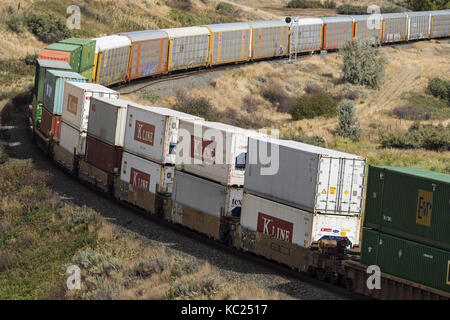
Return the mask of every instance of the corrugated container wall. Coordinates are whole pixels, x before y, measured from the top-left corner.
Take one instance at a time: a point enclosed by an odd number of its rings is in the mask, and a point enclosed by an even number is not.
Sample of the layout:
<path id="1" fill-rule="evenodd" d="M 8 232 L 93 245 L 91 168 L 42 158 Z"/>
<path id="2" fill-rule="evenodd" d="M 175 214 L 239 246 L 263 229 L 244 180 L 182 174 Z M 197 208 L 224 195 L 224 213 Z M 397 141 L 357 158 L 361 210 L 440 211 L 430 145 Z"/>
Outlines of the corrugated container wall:
<path id="1" fill-rule="evenodd" d="M 52 60 L 38 59 L 37 61 L 35 77 L 35 93 L 36 103 L 43 103 L 44 97 L 44 87 L 46 74 L 47 70 L 61 70 L 70 71 L 71 69 L 70 65 L 64 61 Z"/>
<path id="2" fill-rule="evenodd" d="M 219 218 L 226 216 L 229 217 L 239 217 L 242 200 L 243 192 L 242 188 L 227 187 L 187 173 L 176 171 L 175 174 L 173 191 L 172 196 L 172 200 L 179 204 L 199 211 L 206 214 Z"/>
<path id="3" fill-rule="evenodd" d="M 361 252 L 361 262 L 367 265 L 371 264 L 379 266 L 382 272 L 408 280 L 446 292 L 450 292 L 450 252 L 427 246 L 403 239 L 381 233 L 371 230 L 364 229 L 363 234 L 363 240 Z M 374 242 L 378 237 L 377 248 Z"/>
<path id="4" fill-rule="evenodd" d="M 167 73 L 167 51 L 169 39 L 166 32 L 158 30 L 146 30 L 144 31 L 140 31 L 121 33 L 120 34 L 128 37 L 131 41 L 131 48 L 127 76 L 128 80 L 160 74 Z"/>
<path id="5" fill-rule="evenodd" d="M 178 168 L 182 170 L 225 185 L 243 186 L 244 181 L 245 161 L 245 156 L 247 152 L 247 144 L 250 133 L 246 130 L 237 127 L 215 122 L 199 122 L 182 119 L 180 123 L 179 141 L 177 147 L 187 151 L 183 153 L 183 158 L 177 159 Z"/>
<path id="6" fill-rule="evenodd" d="M 128 107 L 126 120 L 124 144 L 124 149 L 128 152 L 135 154 L 147 159 L 163 164 L 175 164 L 175 158 L 176 154 L 174 149 L 178 142 L 179 119 L 187 119 L 202 120 L 202 118 L 164 108 L 139 106 L 130 104 Z"/>
<path id="7" fill-rule="evenodd" d="M 139 188 L 155 194 L 159 192 L 164 193 L 171 193 L 174 179 L 174 166 L 163 166 L 154 162 L 131 154 L 127 152 L 124 152 L 122 158 L 122 163 L 120 179 L 124 182 L 129 184 L 137 188 Z"/>
<path id="8" fill-rule="evenodd" d="M 65 52 L 59 51 L 49 50 L 43 49 L 38 56 L 38 59 L 46 60 L 50 60 L 66 62 L 68 65 L 69 63 L 69 68 L 67 69 L 73 69 L 70 65 L 71 59 L 70 60 L 71 56 L 70 52 Z M 77 70 L 72 70 L 75 71 Z"/>
<path id="9" fill-rule="evenodd" d="M 95 98 L 91 98 L 87 132 L 91 136 L 113 146 L 118 146 L 123 147 L 127 112 L 127 107 L 130 102 L 126 100 L 93 97 Z"/>
<path id="10" fill-rule="evenodd" d="M 95 40 L 86 39 L 78 38 L 70 38 L 60 41 L 60 43 L 62 43 L 76 45 L 78 45 L 82 47 L 82 49 L 80 61 L 80 67 L 79 69 L 80 73 L 84 71 L 93 67 L 94 66 L 95 50 L 96 43 Z M 89 78 L 91 77 L 86 77 Z"/>
<path id="11" fill-rule="evenodd" d="M 241 226 L 252 231 L 256 231 L 276 238 L 283 241 L 305 247 L 309 247 L 313 241 L 328 240 L 346 239 L 350 241 L 349 245 L 359 244 L 360 218 L 356 217 L 329 215 L 315 214 L 285 205 L 256 196 L 244 193 L 242 204 L 241 222 Z"/>
<path id="12" fill-rule="evenodd" d="M 123 151 L 121 147 L 119 147 L 105 143 L 95 138 L 90 136 L 88 132 L 86 139 L 86 143 L 85 156 L 86 161 L 97 168 L 106 172 L 115 174 L 120 173 L 121 164 L 122 160 L 122 155 Z"/>
<path id="13" fill-rule="evenodd" d="M 72 68 L 72 71 L 77 72 L 81 71 L 80 70 L 80 66 L 81 58 L 82 47 L 78 45 L 67 44 L 59 43 L 54 43 L 44 48 L 47 50 L 66 52 L 70 53 L 70 64 Z"/>
<path id="14" fill-rule="evenodd" d="M 380 167 L 370 166 L 364 225 L 379 231 L 448 250 L 450 249 L 450 175 L 412 168 Z"/>
<path id="15" fill-rule="evenodd" d="M 86 78 L 77 73 L 71 72 L 62 71 L 54 70 L 48 70 L 45 79 L 44 106 L 44 107 L 52 113 L 58 115 L 62 114 L 64 94 L 64 87 L 66 81 L 80 82 L 85 82 L 88 80 Z"/>
<path id="16" fill-rule="evenodd" d="M 81 132 L 75 128 L 68 124 L 63 121 L 61 123 L 61 131 L 59 143 L 60 147 L 72 154 L 79 155 L 85 155 L 86 139 L 86 132 Z"/>
<path id="17" fill-rule="evenodd" d="M 247 23 L 252 27 L 252 56 L 251 54 L 252 59 L 257 59 L 269 57 L 283 56 L 288 54 L 289 44 L 289 26 L 285 21 L 279 20 L 281 21 L 251 21 Z"/>
<path id="18" fill-rule="evenodd" d="M 117 83 L 126 81 L 128 69 L 130 50 L 131 42 L 128 37 L 121 35 L 112 35 L 94 39 L 96 41 L 95 58 L 95 71 L 94 82 L 106 86 Z"/>
<path id="19" fill-rule="evenodd" d="M 430 38 L 431 24 L 431 15 L 429 11 L 425 12 L 407 12 L 409 22 L 408 25 L 408 40 L 414 40 Z"/>
<path id="20" fill-rule="evenodd" d="M 361 214 L 362 201 L 364 193 L 365 159 L 358 156 L 292 141 L 279 140 L 273 139 L 269 140 L 249 138 L 245 175 L 245 181 L 244 188 L 246 192 L 286 204 L 310 212 L 326 214 L 357 216 Z M 263 166 L 261 159 L 257 160 L 260 152 L 266 157 L 269 153 L 270 157 Z"/>
<path id="21" fill-rule="evenodd" d="M 354 29 L 355 35 L 355 39 L 359 40 L 368 41 L 372 43 L 377 44 L 381 43 L 383 37 L 382 32 L 382 18 L 381 14 L 376 14 L 372 15 L 367 15 L 353 16 L 355 23 Z"/>
<path id="22" fill-rule="evenodd" d="M 64 98 L 63 105 L 62 120 L 81 131 L 86 131 L 88 126 L 88 120 L 90 108 L 90 102 L 92 97 L 103 97 L 115 99 L 119 99 L 119 93 L 101 85 L 89 83 L 83 83 L 67 81 L 65 84 Z"/>
<path id="23" fill-rule="evenodd" d="M 440 11 L 431 11 L 432 23 L 431 30 L 432 28 L 431 36 L 432 38 L 447 37 L 450 33 L 450 10 L 444 10 Z"/>
<path id="24" fill-rule="evenodd" d="M 404 13 L 390 13 L 388 14 L 382 14 L 383 24 L 383 42 L 388 43 L 406 41 L 408 38 L 408 16 Z"/>
<path id="25" fill-rule="evenodd" d="M 61 125 L 61 116 L 51 114 L 48 110 L 44 108 L 42 111 L 41 116 L 40 129 L 43 134 L 47 137 L 52 137 L 56 140 L 58 139 L 60 135 Z"/>
<path id="26" fill-rule="evenodd" d="M 322 46 L 322 31 L 323 23 L 322 19 L 316 18 L 307 18 L 303 19 L 299 19 L 299 22 L 295 25 L 293 25 L 290 32 L 291 34 L 290 42 L 291 52 L 304 52 L 319 51 Z M 296 31 L 297 37 L 293 36 Z"/>
<path id="27" fill-rule="evenodd" d="M 203 66 L 207 66 L 209 62 L 210 36 L 208 29 L 200 27 L 188 27 L 184 28 L 162 29 L 168 34 L 170 41 L 168 59 L 168 70 L 171 71 L 191 68 Z"/>
<path id="28" fill-rule="evenodd" d="M 210 53 L 209 63 L 212 65 L 223 64 L 232 62 L 247 61 L 250 59 L 251 51 L 251 32 L 250 25 L 246 23 L 228 23 L 224 24 L 203 25 L 202 27 L 208 28 L 211 34 L 210 47 Z"/>
<path id="29" fill-rule="evenodd" d="M 324 24 L 323 31 L 324 29 L 323 42 L 323 49 L 328 50 L 341 48 L 345 47 L 348 43 L 352 41 L 353 37 L 353 19 L 350 17 L 324 17 L 320 19 L 322 19 Z"/>

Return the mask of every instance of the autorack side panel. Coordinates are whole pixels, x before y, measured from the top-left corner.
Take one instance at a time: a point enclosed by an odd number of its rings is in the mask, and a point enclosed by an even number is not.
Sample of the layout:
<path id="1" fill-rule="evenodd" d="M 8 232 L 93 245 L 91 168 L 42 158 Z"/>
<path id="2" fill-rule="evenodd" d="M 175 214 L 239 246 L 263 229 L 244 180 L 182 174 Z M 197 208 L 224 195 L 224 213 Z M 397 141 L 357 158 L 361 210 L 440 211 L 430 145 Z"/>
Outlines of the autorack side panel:
<path id="1" fill-rule="evenodd" d="M 270 57 L 283 56 L 288 54 L 289 42 L 289 26 L 285 21 L 279 20 L 281 21 L 252 21 L 248 22 L 252 30 L 252 56 L 251 54 L 252 59 L 258 59 Z"/>
<path id="2" fill-rule="evenodd" d="M 390 13 L 388 14 L 382 14 L 383 24 L 383 43 L 389 43 L 406 41 L 408 38 L 408 18 L 406 13 Z"/>

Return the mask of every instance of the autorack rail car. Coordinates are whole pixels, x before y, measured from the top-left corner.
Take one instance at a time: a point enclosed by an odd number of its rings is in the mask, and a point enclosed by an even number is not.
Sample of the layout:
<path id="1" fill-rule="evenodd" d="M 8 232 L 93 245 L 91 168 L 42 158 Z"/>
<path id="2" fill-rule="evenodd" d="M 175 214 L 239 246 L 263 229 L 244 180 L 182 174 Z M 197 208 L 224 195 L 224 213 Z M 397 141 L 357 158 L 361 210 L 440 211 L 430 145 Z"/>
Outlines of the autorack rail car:
<path id="1" fill-rule="evenodd" d="M 357 27 L 367 18 L 347 17 L 318 19 L 300 19 L 294 33 L 289 25 L 288 39 L 284 39 L 285 22 L 245 23 L 150 31 L 109 36 L 95 39 L 95 55 L 92 73 L 95 84 L 64 81 L 60 140 L 52 135 L 44 136 L 42 126 L 53 127 L 51 123 L 44 124 L 39 110 L 46 110 L 45 121 L 57 115 L 47 110 L 57 110 L 44 102 L 44 85 L 48 70 L 59 69 L 80 73 L 83 68 L 71 66 L 72 52 L 45 50 L 38 61 L 31 125 L 37 145 L 70 173 L 108 195 L 172 222 L 177 223 L 237 248 L 248 251 L 327 281 L 346 286 L 352 291 L 383 299 L 401 298 L 450 299 L 450 281 L 443 284 L 441 277 L 432 279 L 398 271 L 401 263 L 379 261 L 387 268 L 382 274 L 382 291 L 368 291 L 365 287 L 367 264 L 373 260 L 359 261 L 358 252 L 364 185 L 365 159 L 331 150 L 281 140 L 282 171 L 271 179 L 255 179 L 259 167 L 246 162 L 254 151 L 244 130 L 216 123 L 209 123 L 200 118 L 157 107 L 142 106 L 118 101 L 119 93 L 102 86 L 147 76 L 153 76 L 177 70 L 249 61 L 265 57 L 284 55 L 283 43 L 288 44 L 287 53 L 337 49 L 355 38 L 376 38 L 376 31 Z M 189 172 L 187 167 L 176 165 L 174 149 L 180 141 L 179 128 L 186 129 L 202 151 L 206 146 L 215 147 L 213 141 L 198 140 L 189 126 L 182 125 L 190 119 L 223 132 L 231 131 L 233 152 L 228 165 L 215 171 L 199 167 Z M 380 43 L 387 43 L 447 36 L 450 23 L 448 11 L 438 13 L 402 14 L 381 15 Z M 404 244 L 411 240 L 403 239 L 401 233 L 389 236 L 401 238 L 385 249 L 379 246 L 379 241 L 390 228 L 384 227 L 378 232 L 378 252 L 385 250 L 390 255 L 405 250 Z M 320 176 L 306 189 L 308 177 L 302 179 L 297 169 L 310 165 L 323 173 L 328 170 L 328 175 Z M 107 119 L 99 118 L 98 128 L 95 120 L 89 121 L 97 111 L 113 115 Z M 445 253 L 439 256 L 443 265 L 449 249 L 432 247 Z M 362 249 L 367 248 L 371 240 L 362 233 Z M 308 197 L 299 198 L 295 188 L 307 190 Z M 393 187 L 394 199 L 402 200 L 403 194 Z M 147 63 L 160 65 L 147 74 Z M 80 41 L 82 58 L 88 42 Z M 377 181 L 369 174 L 369 190 Z M 424 248 L 424 255 L 435 257 L 433 251 Z M 426 16 L 430 17 L 428 31 L 424 33 Z M 287 181 L 293 188 L 277 188 Z M 317 160 L 307 160 L 301 153 L 308 154 Z M 77 40 L 72 39 L 66 45 L 77 45 Z M 112 151 L 112 156 L 107 160 L 102 156 Z M 413 203 L 409 210 L 416 214 L 416 208 Z M 257 181 L 269 184 L 264 189 Z M 264 25 L 272 26 L 265 30 L 259 30 Z M 411 23 L 417 15 L 420 21 Z M 292 34 L 299 37 L 293 43 Z M 217 153 L 213 147 L 212 156 Z M 124 123 L 125 108 L 127 116 Z"/>

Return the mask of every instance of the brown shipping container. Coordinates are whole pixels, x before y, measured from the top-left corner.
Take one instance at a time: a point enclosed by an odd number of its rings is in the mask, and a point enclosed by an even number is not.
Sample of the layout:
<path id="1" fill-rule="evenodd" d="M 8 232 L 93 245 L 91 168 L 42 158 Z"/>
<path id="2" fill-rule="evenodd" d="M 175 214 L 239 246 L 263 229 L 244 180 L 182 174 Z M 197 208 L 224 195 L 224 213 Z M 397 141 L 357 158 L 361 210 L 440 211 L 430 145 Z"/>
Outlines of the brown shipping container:
<path id="1" fill-rule="evenodd" d="M 52 114 L 47 110 L 44 108 L 42 108 L 42 112 L 41 123 L 40 125 L 41 131 L 46 137 L 50 137 L 51 136 L 55 139 L 59 139 L 61 128 L 61 116 Z"/>
<path id="2" fill-rule="evenodd" d="M 86 141 L 86 161 L 90 164 L 104 171 L 111 173 L 120 173 L 122 158 L 123 149 L 120 147 L 112 146 L 94 138 L 88 135 Z"/>

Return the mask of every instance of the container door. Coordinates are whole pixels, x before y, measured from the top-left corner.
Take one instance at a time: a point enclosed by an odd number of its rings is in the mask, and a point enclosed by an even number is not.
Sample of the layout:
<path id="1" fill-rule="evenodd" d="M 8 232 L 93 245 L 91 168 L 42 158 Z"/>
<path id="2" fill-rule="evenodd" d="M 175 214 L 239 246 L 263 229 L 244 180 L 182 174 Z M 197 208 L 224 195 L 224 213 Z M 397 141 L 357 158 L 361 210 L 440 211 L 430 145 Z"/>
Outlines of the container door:
<path id="1" fill-rule="evenodd" d="M 338 191 L 340 172 L 340 159 L 336 158 L 326 157 L 322 157 L 320 160 L 319 167 L 318 180 L 316 196 L 316 211 L 323 213 L 337 213 L 337 198 Z"/>
<path id="2" fill-rule="evenodd" d="M 357 215 L 361 213 L 361 208 L 362 204 L 364 183 L 365 169 L 365 161 L 354 159 L 342 159 L 342 168 L 339 191 L 338 209 L 342 214 Z"/>

